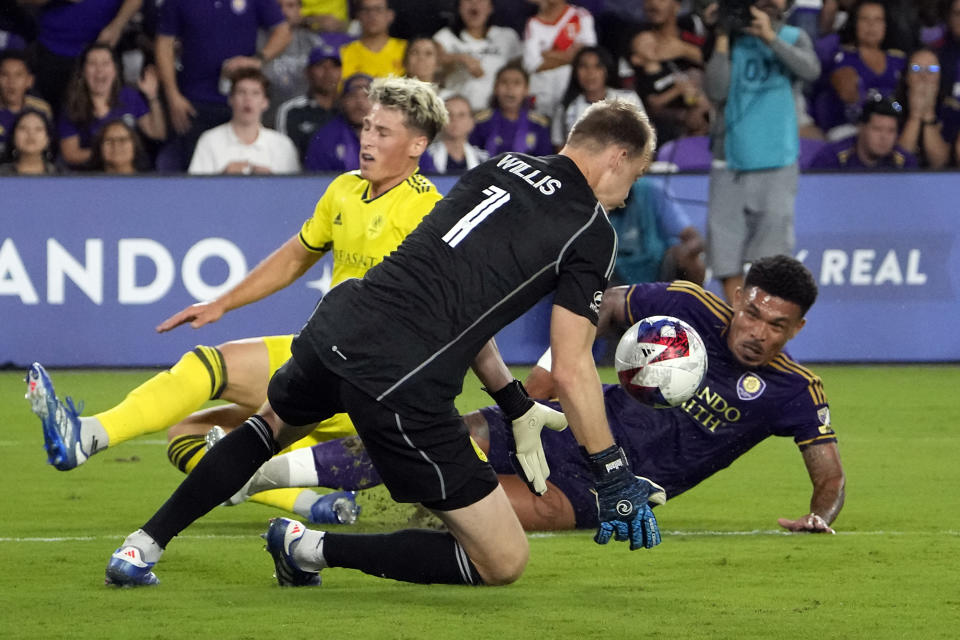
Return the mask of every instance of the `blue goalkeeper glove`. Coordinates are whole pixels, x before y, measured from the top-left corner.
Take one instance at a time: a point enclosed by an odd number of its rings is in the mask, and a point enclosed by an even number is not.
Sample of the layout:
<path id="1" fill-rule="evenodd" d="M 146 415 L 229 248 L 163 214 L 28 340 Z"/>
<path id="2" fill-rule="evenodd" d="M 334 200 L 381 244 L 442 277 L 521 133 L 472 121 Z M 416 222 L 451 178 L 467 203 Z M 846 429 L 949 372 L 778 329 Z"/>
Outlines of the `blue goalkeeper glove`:
<path id="1" fill-rule="evenodd" d="M 622 449 L 615 445 L 596 454 L 589 454 L 582 450 L 595 476 L 599 527 L 594 539 L 597 544 L 607 544 L 612 536 L 617 541 L 630 541 L 630 549 L 651 548 L 662 542 L 657 522 L 648 503 L 662 504 L 665 499 L 665 493 L 662 488 L 648 480 L 632 474 Z"/>

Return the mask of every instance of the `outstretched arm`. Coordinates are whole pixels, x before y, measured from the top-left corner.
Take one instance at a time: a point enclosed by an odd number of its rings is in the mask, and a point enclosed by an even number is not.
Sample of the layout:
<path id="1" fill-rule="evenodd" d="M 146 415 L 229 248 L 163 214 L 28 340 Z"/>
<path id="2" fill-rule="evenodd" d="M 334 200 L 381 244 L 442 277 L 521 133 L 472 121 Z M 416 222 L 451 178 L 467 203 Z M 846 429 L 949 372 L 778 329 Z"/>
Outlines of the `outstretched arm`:
<path id="1" fill-rule="evenodd" d="M 241 282 L 213 301 L 194 304 L 167 319 L 156 328 L 157 332 L 166 332 L 188 322 L 195 328 L 217 321 L 224 313 L 261 299 L 289 285 L 306 272 L 323 254 L 308 251 L 299 240 L 299 236 L 295 235 L 255 267 Z"/>
<path id="2" fill-rule="evenodd" d="M 796 520 L 781 518 L 777 521 L 781 526 L 791 531 L 802 532 L 835 533 L 829 525 L 835 520 L 843 505 L 845 496 L 845 477 L 836 443 L 827 443 L 808 447 L 802 452 L 803 458 L 813 486 L 813 492 L 810 502 L 810 513 Z"/>
<path id="3" fill-rule="evenodd" d="M 551 348 L 553 359 L 553 375 L 559 400 L 594 477 L 597 497 L 599 527 L 594 539 L 599 544 L 606 544 L 612 539 L 630 542 L 630 550 L 652 547 L 660 543 L 659 529 L 648 503 L 658 488 L 645 479 L 634 476 L 624 452 L 616 445 L 606 417 L 602 388 L 590 349 L 597 331 L 590 320 L 556 304 L 551 317 Z"/>
<path id="4" fill-rule="evenodd" d="M 603 403 L 602 388 L 593 358 L 591 348 L 597 331 L 588 319 L 555 304 L 552 311 L 551 330 L 552 372 L 557 394 L 577 441 L 590 453 L 595 453 L 613 446 L 614 442 L 607 421 Z"/>

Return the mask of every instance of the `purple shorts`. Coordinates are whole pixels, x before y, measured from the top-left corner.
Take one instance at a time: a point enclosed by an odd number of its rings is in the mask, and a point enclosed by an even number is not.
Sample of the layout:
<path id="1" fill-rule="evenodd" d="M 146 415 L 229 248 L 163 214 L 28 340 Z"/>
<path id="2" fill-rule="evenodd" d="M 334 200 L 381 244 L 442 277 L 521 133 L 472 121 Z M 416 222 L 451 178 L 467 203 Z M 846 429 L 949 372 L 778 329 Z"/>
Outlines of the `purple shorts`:
<path id="1" fill-rule="evenodd" d="M 549 481 L 567 496 L 573 507 L 575 514 L 576 527 L 586 529 L 598 527 L 597 505 L 595 496 L 590 490 L 595 486 L 592 473 L 583 458 L 578 444 L 569 429 L 559 432 L 548 429 L 542 429 L 541 438 L 550 472 Z M 508 455 L 512 439 L 511 426 L 500 409 L 496 407 L 484 407 L 480 411 L 489 425 L 490 447 L 488 455 L 489 462 L 498 474 L 515 474 Z M 555 402 L 544 402 L 549 406 L 560 411 L 560 405 Z"/>

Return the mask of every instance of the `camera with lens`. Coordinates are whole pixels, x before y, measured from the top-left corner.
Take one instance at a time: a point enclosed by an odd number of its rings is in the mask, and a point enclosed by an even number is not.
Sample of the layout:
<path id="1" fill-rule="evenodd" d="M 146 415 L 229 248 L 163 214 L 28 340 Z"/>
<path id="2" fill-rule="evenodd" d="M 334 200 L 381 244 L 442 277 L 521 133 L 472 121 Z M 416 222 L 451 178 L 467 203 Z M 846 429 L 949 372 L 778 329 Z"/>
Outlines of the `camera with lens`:
<path id="1" fill-rule="evenodd" d="M 756 4 L 756 0 L 719 0 L 718 7 L 718 22 L 722 29 L 727 33 L 733 35 L 750 25 L 753 19 L 752 15 L 750 11 L 750 7 Z"/>

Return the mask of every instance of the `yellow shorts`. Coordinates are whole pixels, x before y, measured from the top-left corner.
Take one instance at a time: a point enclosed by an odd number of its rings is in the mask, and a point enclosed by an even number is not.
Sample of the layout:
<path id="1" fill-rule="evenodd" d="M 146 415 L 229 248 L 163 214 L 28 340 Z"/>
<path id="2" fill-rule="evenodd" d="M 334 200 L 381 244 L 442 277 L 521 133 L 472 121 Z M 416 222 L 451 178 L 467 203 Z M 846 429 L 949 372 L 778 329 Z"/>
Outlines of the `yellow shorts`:
<path id="1" fill-rule="evenodd" d="M 318 424 L 316 429 L 312 433 L 293 444 L 282 452 L 311 446 L 318 443 L 356 434 L 355 428 L 347 414 L 340 413 Z M 268 349 L 271 377 L 291 356 L 291 346 L 294 335 L 286 335 L 282 336 L 268 336 L 261 338 Z"/>

